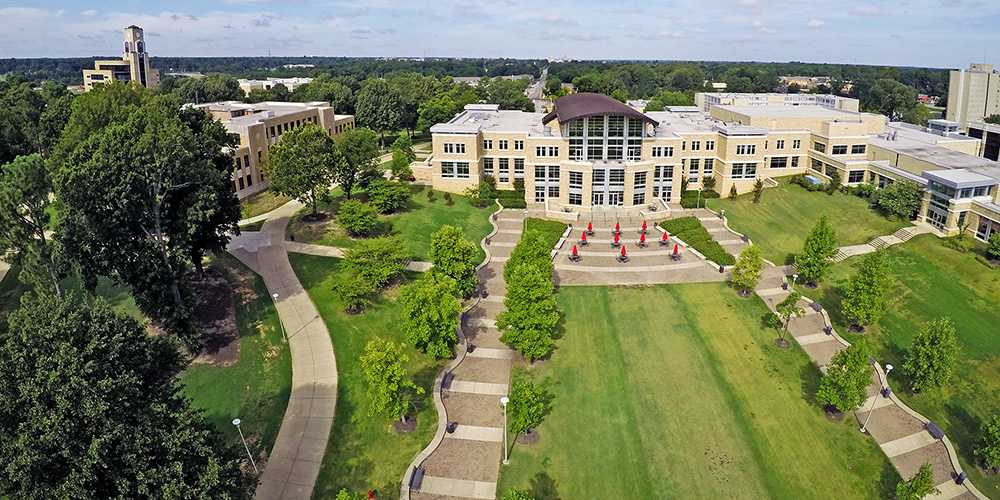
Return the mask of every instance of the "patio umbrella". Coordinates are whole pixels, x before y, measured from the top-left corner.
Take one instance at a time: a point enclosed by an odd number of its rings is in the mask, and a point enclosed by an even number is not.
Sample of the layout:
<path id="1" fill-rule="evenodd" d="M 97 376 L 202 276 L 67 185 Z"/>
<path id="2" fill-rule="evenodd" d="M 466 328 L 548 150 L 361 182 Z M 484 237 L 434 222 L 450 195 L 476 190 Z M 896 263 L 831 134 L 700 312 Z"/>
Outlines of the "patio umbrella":
<path id="1" fill-rule="evenodd" d="M 620 231 L 620 227 L 618 222 L 616 222 L 615 231 Z"/>
<path id="2" fill-rule="evenodd" d="M 662 240 L 665 241 L 669 240 L 668 239 L 668 233 L 666 232 L 664 232 L 662 236 Z"/>
<path id="3" fill-rule="evenodd" d="M 624 246 L 623 246 L 621 251 L 621 255 L 624 256 L 626 256 L 626 250 Z"/>
<path id="4" fill-rule="evenodd" d="M 572 251 L 572 255 L 576 256 L 577 255 L 578 255 L 577 247 L 578 246 L 574 245 Z"/>
<path id="5" fill-rule="evenodd" d="M 645 233 L 642 233 L 640 236 L 640 242 L 645 243 L 646 239 L 645 237 Z"/>
<path id="6" fill-rule="evenodd" d="M 619 242 L 619 236 L 618 234 L 614 234 L 614 242 Z"/>
<path id="7" fill-rule="evenodd" d="M 588 222 L 587 231 L 593 231 L 592 227 L 592 223 Z"/>
<path id="8" fill-rule="evenodd" d="M 587 238 L 586 233 L 587 232 L 583 232 L 581 235 L 581 239 L 582 241 L 586 241 Z"/>
<path id="9" fill-rule="evenodd" d="M 673 253 L 676 254 L 680 253 L 678 251 L 678 246 L 676 243 L 675 246 Z"/>
<path id="10" fill-rule="evenodd" d="M 644 220 L 642 224 L 642 229 L 645 230 L 647 229 L 647 224 L 645 220 Z"/>

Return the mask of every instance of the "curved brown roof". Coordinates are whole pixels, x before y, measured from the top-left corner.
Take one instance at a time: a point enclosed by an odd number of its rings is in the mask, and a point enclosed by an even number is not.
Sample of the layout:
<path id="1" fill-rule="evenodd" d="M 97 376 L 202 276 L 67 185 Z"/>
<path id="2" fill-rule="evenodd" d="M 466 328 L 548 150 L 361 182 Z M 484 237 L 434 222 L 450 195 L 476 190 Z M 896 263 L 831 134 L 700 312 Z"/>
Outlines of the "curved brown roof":
<path id="1" fill-rule="evenodd" d="M 594 93 L 576 93 L 557 98 L 554 102 L 555 109 L 543 118 L 542 123 L 546 124 L 557 118 L 561 125 L 576 119 L 594 116 L 611 115 L 626 116 L 641 119 L 655 126 L 659 123 L 652 118 L 630 107 L 611 97 Z"/>

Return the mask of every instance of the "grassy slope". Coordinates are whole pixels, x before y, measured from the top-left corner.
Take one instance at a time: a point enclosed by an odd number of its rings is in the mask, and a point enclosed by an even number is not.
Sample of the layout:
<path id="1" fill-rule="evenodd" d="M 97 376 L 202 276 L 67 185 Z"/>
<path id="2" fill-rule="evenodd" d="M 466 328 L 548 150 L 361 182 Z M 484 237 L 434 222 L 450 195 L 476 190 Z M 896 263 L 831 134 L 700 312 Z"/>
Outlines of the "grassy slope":
<path id="1" fill-rule="evenodd" d="M 472 206 L 464 195 L 453 195 L 453 205 L 446 205 L 440 192 L 435 192 L 435 202 L 428 202 L 425 190 L 427 186 L 416 186 L 411 186 L 412 195 L 406 211 L 388 216 L 393 225 L 393 233 L 402 237 L 415 260 L 429 260 L 430 236 L 443 225 L 450 225 L 463 228 L 467 239 L 476 244 L 493 230 L 487 216 L 498 208 L 492 202 L 487 208 L 479 209 Z M 353 247 L 356 241 L 347 236 L 346 232 L 334 223 L 324 234 L 309 230 L 308 225 L 301 221 L 301 216 L 310 212 L 306 207 L 292 219 L 287 232 L 295 235 L 296 241 L 347 248 Z M 320 205 L 318 210 L 333 214 L 343 199 L 342 191 L 338 188 L 333 193 L 331 203 Z M 363 191 L 351 195 L 366 200 Z M 485 253 L 480 249 L 479 261 L 485 258 Z"/>
<path id="2" fill-rule="evenodd" d="M 534 367 L 527 375 L 540 381 L 553 396 L 553 411 L 538 429 L 542 440 L 532 447 L 514 446 L 510 467 L 503 468 L 500 488 L 535 489 L 536 498 L 561 498 L 874 498 L 894 487 L 899 477 L 875 444 L 857 432 L 853 419 L 831 424 L 810 401 L 820 374 L 798 346 L 783 352 L 773 346 L 774 331 L 763 331 L 760 324 L 767 308 L 758 300 L 740 300 L 723 283 L 664 287 L 562 287 L 557 301 L 565 316 L 564 333 L 551 360 Z"/>
<path id="3" fill-rule="evenodd" d="M 866 201 L 855 196 L 839 193 L 832 196 L 818 192 L 810 192 L 799 186 L 785 183 L 775 188 L 764 190 L 761 203 L 752 204 L 752 194 L 741 195 L 735 200 L 724 198 L 708 200 L 708 207 L 717 211 L 724 208 L 730 227 L 737 231 L 746 234 L 764 250 L 764 257 L 776 264 L 791 263 L 790 257 L 801 251 L 803 242 L 812 227 L 823 213 L 828 215 L 833 226 L 837 231 L 840 246 L 866 243 L 876 236 L 891 234 L 910 223 L 902 221 L 891 222 L 869 208 Z"/>
<path id="4" fill-rule="evenodd" d="M 526 218 L 524 224 L 524 231 L 538 231 L 542 233 L 550 247 L 554 247 L 563 233 L 567 229 L 567 224 L 562 222 L 535 218 Z"/>
<path id="5" fill-rule="evenodd" d="M 277 195 L 267 190 L 265 190 L 247 197 L 241 201 L 242 210 L 240 215 L 244 218 L 249 218 L 269 212 L 277 208 L 291 200 L 292 198 L 287 196 Z"/>
<path id="6" fill-rule="evenodd" d="M 386 292 L 361 316 L 347 316 L 342 305 L 331 288 L 332 279 L 339 271 L 340 260 L 300 254 L 289 254 L 292 265 L 320 312 L 332 335 L 338 368 L 338 399 L 334 424 L 323 465 L 313 494 L 314 498 L 332 498 L 343 486 L 357 492 L 375 488 L 387 495 L 396 490 L 406 467 L 415 455 L 429 443 L 436 429 L 437 417 L 430 394 L 433 378 L 444 365 L 411 348 L 403 349 L 409 358 L 407 369 L 417 384 L 425 390 L 425 398 L 419 402 L 418 427 L 416 431 L 399 437 L 383 415 L 367 416 L 367 386 L 358 360 L 367 342 L 376 336 L 399 343 L 403 340 L 402 332 L 395 326 L 401 321 L 402 308 L 395 298 L 395 291 Z"/>
<path id="7" fill-rule="evenodd" d="M 221 368 L 203 364 L 190 365 L 180 376 L 184 389 L 184 394 L 191 398 L 193 405 L 203 409 L 206 419 L 214 424 L 231 443 L 240 443 L 239 434 L 231 422 L 234 418 L 242 418 L 241 426 L 252 452 L 257 456 L 261 449 L 271 450 L 287 405 L 291 384 L 291 362 L 290 353 L 282 338 L 276 311 L 269 293 L 262 279 L 229 254 L 212 258 L 210 266 L 220 270 L 234 287 L 236 307 L 236 318 L 241 340 L 239 360 L 229 367 Z"/>
<path id="8" fill-rule="evenodd" d="M 955 323 L 960 348 L 953 377 L 948 386 L 915 396 L 906 394 L 907 379 L 901 369 L 891 372 L 890 381 L 906 404 L 942 426 L 956 447 L 964 468 L 979 489 L 993 498 L 1000 498 L 1000 476 L 985 477 L 974 466 L 973 450 L 977 444 L 980 424 L 992 414 L 1000 413 L 1000 336 L 1000 309 L 1000 271 L 989 269 L 975 261 L 973 253 L 963 254 L 943 246 L 939 239 L 931 235 L 919 235 L 907 243 L 889 248 L 889 258 L 897 284 L 893 288 L 889 309 L 879 324 L 870 327 L 865 335 L 878 347 L 880 361 L 902 368 L 904 353 L 910 348 L 913 335 L 931 320 L 948 315 Z M 834 325 L 844 334 L 844 322 L 840 313 L 841 296 L 836 288 L 849 277 L 860 257 L 855 257 L 835 265 L 831 276 L 816 291 L 805 290 L 806 295 L 818 298 L 830 313 Z"/>

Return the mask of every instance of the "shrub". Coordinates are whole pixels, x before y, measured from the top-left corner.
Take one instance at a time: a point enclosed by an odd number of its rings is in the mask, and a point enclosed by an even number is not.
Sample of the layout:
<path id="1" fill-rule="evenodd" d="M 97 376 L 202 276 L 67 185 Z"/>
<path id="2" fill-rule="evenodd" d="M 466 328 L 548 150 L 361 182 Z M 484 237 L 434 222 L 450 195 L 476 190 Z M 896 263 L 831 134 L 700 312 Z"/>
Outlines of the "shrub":
<path id="1" fill-rule="evenodd" d="M 497 197 L 505 208 L 526 208 L 527 204 L 524 198 L 524 193 L 511 190 L 501 190 L 497 192 Z"/>
<path id="2" fill-rule="evenodd" d="M 735 258 L 730 254 L 716 241 L 712 237 L 695 216 L 688 216 L 661 222 L 660 226 L 673 236 L 680 239 L 710 260 L 720 265 L 735 265 Z"/>
<path id="3" fill-rule="evenodd" d="M 372 288 L 377 289 L 383 288 L 395 278 L 403 274 L 406 270 L 406 266 L 410 261 L 410 257 L 402 240 L 397 237 L 386 237 L 362 241 L 353 248 L 346 250 L 344 256 L 345 266 L 348 270 L 361 276 Z"/>
<path id="4" fill-rule="evenodd" d="M 842 177 L 839 171 L 834 170 L 829 173 L 831 180 L 827 187 L 827 193 L 832 195 L 840 189 Z"/>
<path id="5" fill-rule="evenodd" d="M 409 187 L 401 182 L 390 181 L 382 177 L 371 182 L 366 190 L 370 204 L 383 214 L 394 212 L 404 207 L 410 195 Z"/>
<path id="6" fill-rule="evenodd" d="M 450 206 L 454 204 L 453 203 L 452 196 L 450 192 L 445 192 L 443 196 L 446 205 Z"/>
<path id="7" fill-rule="evenodd" d="M 707 190 L 712 191 L 714 190 L 716 185 L 716 181 L 715 177 L 708 177 L 703 180 L 703 187 Z"/>
<path id="8" fill-rule="evenodd" d="M 942 239 L 942 244 L 947 247 L 963 253 L 968 253 L 976 248 L 976 242 L 972 238 L 966 237 L 963 235 L 957 235 L 948 237 Z"/>
<path id="9" fill-rule="evenodd" d="M 989 256 L 995 259 L 1000 259 L 1000 232 L 994 231 L 989 238 L 989 242 L 987 247 L 986 252 Z"/>
<path id="10" fill-rule="evenodd" d="M 496 191 L 497 191 L 495 178 L 491 175 L 487 175 L 482 178 L 481 184 L 486 184 L 489 188 L 488 196 L 492 199 L 496 197 Z"/>
<path id="11" fill-rule="evenodd" d="M 361 202 L 355 199 L 345 201 L 341 204 L 336 216 L 338 224 L 353 236 L 360 237 L 365 237 L 374 235 L 380 227 L 380 219 L 377 209 L 369 204 Z"/>
<path id="12" fill-rule="evenodd" d="M 434 192 L 433 188 L 429 188 L 427 191 L 427 200 L 429 203 L 433 203 L 435 201 Z"/>
<path id="13" fill-rule="evenodd" d="M 856 196 L 866 199 L 870 199 L 874 196 L 877 191 L 877 187 L 871 182 L 864 183 L 858 184 L 852 187 L 850 192 Z"/>
<path id="14" fill-rule="evenodd" d="M 738 195 L 737 189 L 735 185 L 735 184 L 731 186 L 729 194 L 729 199 L 734 200 L 735 200 Z"/>
<path id="15" fill-rule="evenodd" d="M 371 304 L 369 297 L 374 290 L 370 283 L 358 273 L 343 273 L 332 288 L 340 295 L 346 311 L 357 313 L 363 312 L 366 307 Z"/>
<path id="16" fill-rule="evenodd" d="M 525 184 L 523 178 L 515 178 L 513 183 L 514 191 L 519 192 L 523 196 L 525 189 Z"/>
<path id="17" fill-rule="evenodd" d="M 699 194 L 697 190 L 688 190 L 686 191 L 682 191 L 681 196 L 680 203 L 683 208 L 696 208 L 699 204 Z M 700 206 L 705 208 L 705 200 L 709 199 L 718 198 L 720 197 L 719 193 L 709 190 L 703 190 L 700 194 Z"/>
<path id="18" fill-rule="evenodd" d="M 464 194 L 468 197 L 471 204 L 476 207 L 481 208 L 488 206 L 490 202 L 494 197 L 494 190 L 490 187 L 488 183 L 484 181 L 474 186 L 467 188 Z"/>

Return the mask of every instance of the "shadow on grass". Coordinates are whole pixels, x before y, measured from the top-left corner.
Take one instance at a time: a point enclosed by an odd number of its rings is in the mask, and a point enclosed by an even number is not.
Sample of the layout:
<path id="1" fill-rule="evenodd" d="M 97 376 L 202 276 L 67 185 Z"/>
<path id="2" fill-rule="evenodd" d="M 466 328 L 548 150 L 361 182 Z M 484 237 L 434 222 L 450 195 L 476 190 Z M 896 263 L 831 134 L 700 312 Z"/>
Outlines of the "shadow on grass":
<path id="1" fill-rule="evenodd" d="M 426 366 L 413 374 L 412 379 L 414 383 L 417 387 L 428 387 L 432 389 L 425 390 L 423 394 L 417 394 L 414 389 L 410 395 L 410 400 L 412 407 L 413 415 L 419 415 L 432 404 L 432 400 L 433 382 L 439 370 L 435 364 L 430 366 Z"/>
<path id="2" fill-rule="evenodd" d="M 323 464 L 331 464 L 320 472 L 320 478 L 337 478 L 337 483 L 318 484 L 313 496 L 319 498 L 333 498 L 342 487 L 354 491 L 366 491 L 374 486 L 368 481 L 375 469 L 372 461 L 363 457 L 360 434 L 362 432 L 351 416 L 358 411 L 349 390 L 341 386 L 338 391 L 335 421 L 327 448 L 328 452 L 336 455 L 338 460 L 326 460 Z M 385 420 L 381 415 L 369 417 Z M 391 488 L 384 491 L 392 491 Z"/>
<path id="3" fill-rule="evenodd" d="M 890 462 L 886 460 L 882 470 L 878 479 L 873 481 L 880 498 L 884 500 L 893 500 L 897 498 L 896 493 L 896 489 L 898 484 L 902 479 L 898 472 Z"/>
<path id="4" fill-rule="evenodd" d="M 799 371 L 802 393 L 802 398 L 811 406 L 821 406 L 817 403 L 816 396 L 823 375 L 813 362 L 808 361 L 802 365 Z"/>
<path id="5" fill-rule="evenodd" d="M 979 439 L 979 432 L 983 424 L 982 420 L 978 417 L 969 413 L 965 408 L 952 403 L 947 403 L 944 407 L 949 422 L 948 429 L 948 435 L 951 440 L 957 444 L 956 449 L 957 453 L 968 463 L 975 464 L 979 463 L 974 453 L 974 449 Z"/>
<path id="6" fill-rule="evenodd" d="M 558 493 L 556 481 L 544 471 L 539 471 L 529 482 L 530 488 L 527 495 L 535 500 L 560 500 Z"/>

